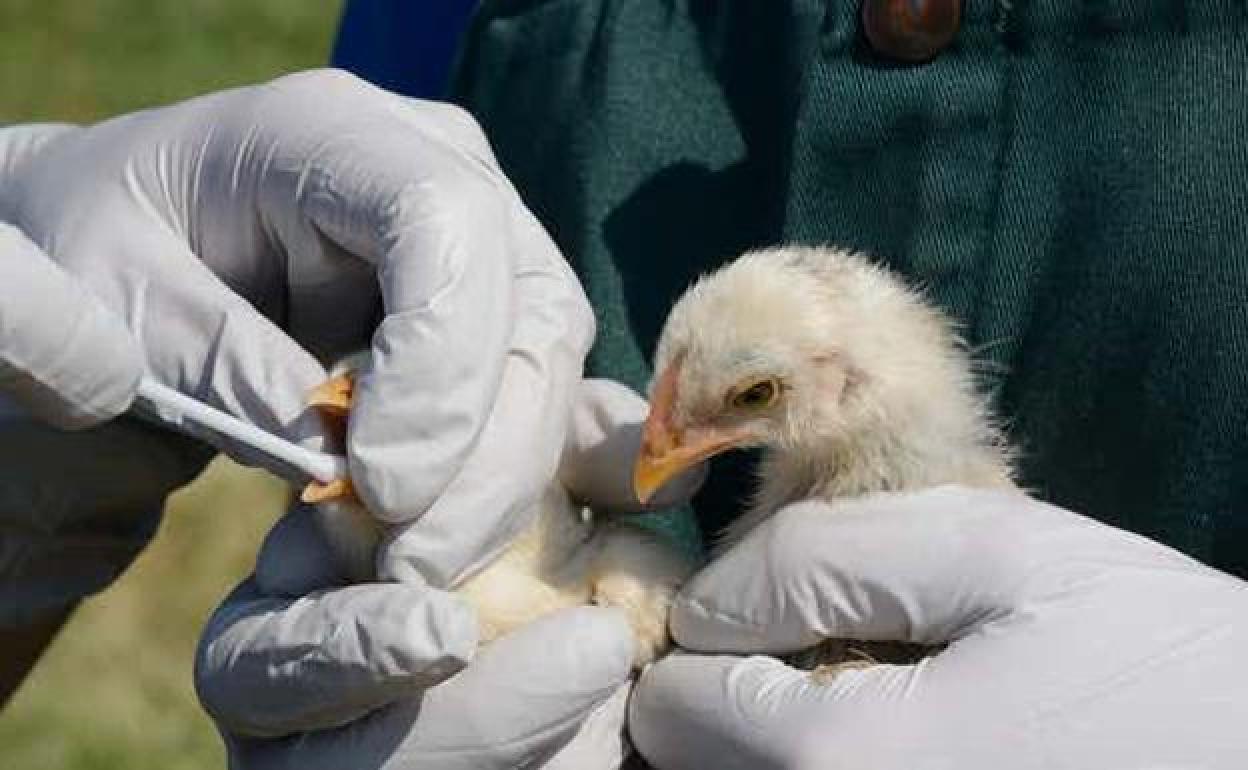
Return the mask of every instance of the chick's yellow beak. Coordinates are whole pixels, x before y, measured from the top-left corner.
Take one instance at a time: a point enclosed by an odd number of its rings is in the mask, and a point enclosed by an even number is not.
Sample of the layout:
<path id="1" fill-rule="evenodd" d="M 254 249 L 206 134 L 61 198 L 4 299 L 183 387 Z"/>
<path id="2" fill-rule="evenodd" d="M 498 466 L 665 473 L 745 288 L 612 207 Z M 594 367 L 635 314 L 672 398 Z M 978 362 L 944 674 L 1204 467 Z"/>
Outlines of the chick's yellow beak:
<path id="1" fill-rule="evenodd" d="M 635 492 L 640 503 L 647 503 L 658 489 L 681 472 L 712 456 L 741 443 L 747 437 L 742 432 L 722 429 L 693 427 L 682 429 L 674 425 L 672 411 L 676 398 L 679 367 L 678 361 L 665 370 L 657 382 L 651 400 L 651 409 L 644 426 L 640 451 L 635 463 L 633 480 Z"/>

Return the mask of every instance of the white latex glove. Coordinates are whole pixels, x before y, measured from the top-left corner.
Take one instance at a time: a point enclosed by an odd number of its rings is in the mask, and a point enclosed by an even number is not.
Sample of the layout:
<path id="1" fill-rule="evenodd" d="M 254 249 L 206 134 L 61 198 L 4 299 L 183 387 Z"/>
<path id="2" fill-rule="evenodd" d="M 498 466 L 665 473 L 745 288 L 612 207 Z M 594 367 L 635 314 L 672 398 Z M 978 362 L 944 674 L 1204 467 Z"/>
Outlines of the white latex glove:
<path id="1" fill-rule="evenodd" d="M 137 344 L 118 317 L 106 309 L 85 287 L 51 261 L 16 228 L 0 223 L 0 334 L 0 389 L 28 412 L 60 428 L 82 428 L 119 415 L 129 407 L 143 369 L 143 358 Z"/>
<path id="2" fill-rule="evenodd" d="M 345 587 L 309 510 L 296 509 L 275 526 L 259 556 L 255 576 L 238 588 L 210 620 L 199 649 L 195 676 L 202 701 L 218 722 L 236 768 L 486 768 L 537 767 L 583 770 L 618 768 L 626 753 L 622 737 L 633 652 L 632 632 L 617 611 L 590 607 L 556 613 L 495 642 L 472 659 L 478 633 L 471 609 L 454 594 L 420 584 L 368 584 Z M 559 476 L 576 496 L 600 509 L 638 510 L 631 498 L 631 458 L 636 454 L 647 405 L 637 394 L 615 383 L 591 379 L 579 386 Z M 666 488 L 665 495 L 691 496 L 700 481 L 700 471 Z"/>
<path id="3" fill-rule="evenodd" d="M 554 614 L 499 640 L 474 656 L 478 631 L 472 609 L 454 594 L 422 585 L 379 583 L 343 587 L 323 566 L 333 563 L 309 514 L 297 511 L 282 520 L 265 543 L 256 578 L 241 585 L 210 620 L 197 656 L 196 683 L 203 703 L 220 727 L 233 768 L 252 770 L 338 768 L 505 768 L 542 766 L 562 749 L 597 758 L 591 763 L 564 766 L 609 768 L 618 766 L 624 713 L 623 698 L 633 656 L 631 631 L 616 610 L 586 607 Z M 300 598 L 263 596 L 258 588 L 277 571 L 305 571 L 298 579 L 314 586 L 319 568 L 320 589 Z"/>
<path id="4" fill-rule="evenodd" d="M 630 733 L 644 756 L 659 768 L 767 768 L 774 767 L 985 770 L 1046 768 L 1248 768 L 1248 670 L 1241 657 L 1248 644 L 1248 585 L 1152 541 L 1014 494 L 946 489 L 832 505 L 805 502 L 782 511 L 695 578 L 675 606 L 671 629 L 679 645 L 705 653 L 778 653 L 802 648 L 826 637 L 949 643 L 948 649 L 915 666 L 884 665 L 842 673 L 826 687 L 770 657 L 690 654 L 669 657 L 644 672 L 630 707 Z"/>
<path id="5" fill-rule="evenodd" d="M 444 587 L 491 555 L 528 522 L 521 516 L 557 467 L 572 394 L 593 331 L 592 314 L 570 269 L 499 170 L 475 121 L 456 107 L 402 99 L 340 72 L 319 70 L 119 118 L 86 128 L 26 126 L 0 130 L 0 220 L 11 223 L 130 327 L 155 378 L 271 431 L 316 444 L 322 439 L 320 421 L 303 408 L 308 391 L 327 376 L 320 361 L 372 343 L 374 366 L 359 378 L 348 443 L 352 477 L 369 508 L 388 521 L 420 522 L 386 553 L 383 575 L 423 579 Z M 50 303 L 33 323 L 57 324 L 65 316 Z M 223 448 L 246 460 L 247 454 L 225 443 Z"/>

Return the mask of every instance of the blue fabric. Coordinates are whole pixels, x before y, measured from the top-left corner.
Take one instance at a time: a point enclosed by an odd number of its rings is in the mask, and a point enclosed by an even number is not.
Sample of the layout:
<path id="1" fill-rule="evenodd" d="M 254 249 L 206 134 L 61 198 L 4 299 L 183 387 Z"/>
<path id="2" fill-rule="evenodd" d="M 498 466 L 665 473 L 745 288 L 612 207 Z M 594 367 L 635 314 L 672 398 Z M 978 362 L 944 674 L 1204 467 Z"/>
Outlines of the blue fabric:
<path id="1" fill-rule="evenodd" d="M 332 63 L 384 88 L 414 97 L 438 99 L 445 95 L 452 65 L 460 40 L 477 5 L 477 0 L 347 0 L 332 57 Z"/>

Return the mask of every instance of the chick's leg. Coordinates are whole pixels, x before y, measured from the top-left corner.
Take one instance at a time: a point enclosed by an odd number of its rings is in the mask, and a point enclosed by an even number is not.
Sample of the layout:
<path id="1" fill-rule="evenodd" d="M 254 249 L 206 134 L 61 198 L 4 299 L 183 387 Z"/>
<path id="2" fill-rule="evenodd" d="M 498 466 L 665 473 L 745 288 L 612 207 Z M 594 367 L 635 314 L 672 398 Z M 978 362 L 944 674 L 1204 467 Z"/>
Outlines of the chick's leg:
<path id="1" fill-rule="evenodd" d="M 671 646 L 667 628 L 668 615 L 673 598 L 685 580 L 693 573 L 693 563 L 655 535 L 638 527 L 619 523 L 607 524 L 600 534 L 601 544 L 591 570 L 592 595 L 596 604 L 621 608 L 625 612 L 637 642 L 635 665 L 640 668 L 663 654 Z"/>

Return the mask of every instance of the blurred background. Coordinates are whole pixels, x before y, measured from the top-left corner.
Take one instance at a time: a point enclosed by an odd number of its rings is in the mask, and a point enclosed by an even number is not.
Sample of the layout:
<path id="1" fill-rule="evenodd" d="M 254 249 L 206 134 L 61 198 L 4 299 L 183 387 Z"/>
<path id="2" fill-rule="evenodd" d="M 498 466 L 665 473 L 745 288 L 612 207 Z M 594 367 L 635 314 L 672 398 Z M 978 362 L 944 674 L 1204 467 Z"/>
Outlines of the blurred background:
<path id="1" fill-rule="evenodd" d="M 113 588 L 83 604 L 0 718 L 0 767 L 21 770 L 65 769 L 194 770 L 225 767 L 217 734 L 195 700 L 191 678 L 193 648 L 205 618 L 230 588 L 250 570 L 256 546 L 278 513 L 285 496 L 284 486 L 265 474 L 218 460 L 192 485 L 174 496 L 154 543 Z M 342 3 L 325 0 L 0 0 L 0 124 L 31 121 L 87 122 L 231 86 L 266 80 L 281 73 L 326 63 Z"/>

